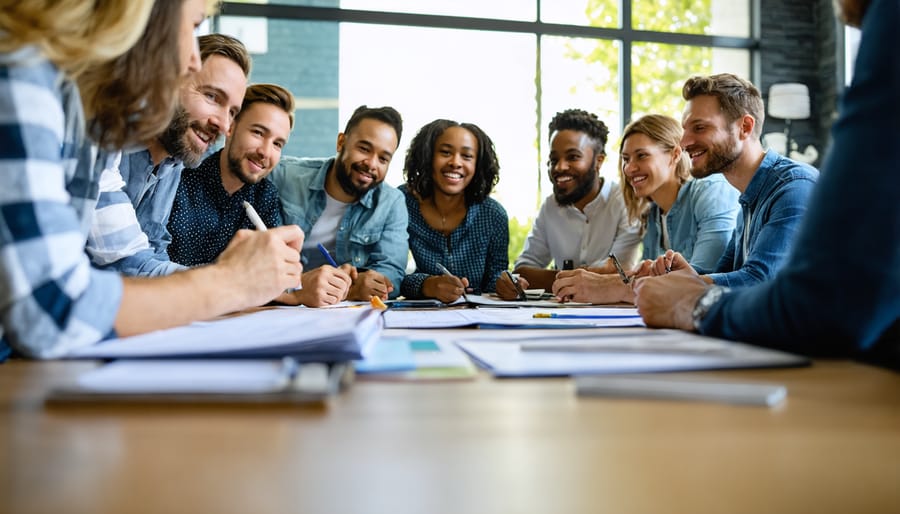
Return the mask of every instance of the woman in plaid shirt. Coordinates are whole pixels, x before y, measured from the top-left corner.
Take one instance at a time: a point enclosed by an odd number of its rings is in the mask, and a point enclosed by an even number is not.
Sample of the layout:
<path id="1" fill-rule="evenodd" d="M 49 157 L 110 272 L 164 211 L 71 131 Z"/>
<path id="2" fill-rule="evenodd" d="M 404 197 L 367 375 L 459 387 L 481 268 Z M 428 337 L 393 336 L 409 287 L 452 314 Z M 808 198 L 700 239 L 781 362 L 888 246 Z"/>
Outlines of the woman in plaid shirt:
<path id="1" fill-rule="evenodd" d="M 156 280 L 122 279 L 118 274 L 92 269 L 83 249 L 99 190 L 99 170 L 108 163 L 95 163 L 96 145 L 121 149 L 163 129 L 172 116 L 178 78 L 200 68 L 194 31 L 215 5 L 209 0 L 134 0 L 130 2 L 97 2 L 93 0 L 38 1 L 24 0 L 5 6 L 0 14 L 0 210 L 0 362 L 14 350 L 31 357 L 54 358 L 113 335 L 128 335 L 187 322 L 266 302 L 287 287 L 297 286 L 301 269 L 298 252 L 303 236 L 296 227 L 256 234 L 248 231 L 222 265 Z M 146 81 L 146 69 L 154 70 L 154 81 Z M 237 273 L 244 280 L 228 280 Z M 257 269 L 240 271 L 249 264 Z"/>

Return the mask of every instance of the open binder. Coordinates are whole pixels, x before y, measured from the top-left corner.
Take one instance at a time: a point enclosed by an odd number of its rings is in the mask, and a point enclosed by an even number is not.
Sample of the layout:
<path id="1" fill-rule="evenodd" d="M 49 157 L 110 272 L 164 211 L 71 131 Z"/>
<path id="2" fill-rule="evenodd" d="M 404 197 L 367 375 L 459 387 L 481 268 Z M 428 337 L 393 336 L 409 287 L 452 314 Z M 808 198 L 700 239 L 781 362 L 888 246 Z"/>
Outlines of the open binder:
<path id="1" fill-rule="evenodd" d="M 381 312 L 367 307 L 338 309 L 312 309 L 293 307 L 277 307 L 262 309 L 135 336 L 104 341 L 97 344 L 72 350 L 65 358 L 82 359 L 208 358 L 280 358 L 290 356 L 301 362 L 337 362 L 360 359 L 379 338 L 384 324 Z"/>

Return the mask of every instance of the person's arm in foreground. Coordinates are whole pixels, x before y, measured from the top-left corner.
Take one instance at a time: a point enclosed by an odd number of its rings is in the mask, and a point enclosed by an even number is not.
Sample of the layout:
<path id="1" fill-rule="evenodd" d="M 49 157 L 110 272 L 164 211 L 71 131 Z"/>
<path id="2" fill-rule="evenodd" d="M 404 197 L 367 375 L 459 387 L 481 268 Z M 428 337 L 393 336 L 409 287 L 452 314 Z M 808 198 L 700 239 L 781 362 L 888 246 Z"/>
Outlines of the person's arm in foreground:
<path id="1" fill-rule="evenodd" d="M 842 102 L 841 115 L 832 130 L 832 149 L 826 157 L 818 183 L 788 263 L 773 280 L 755 286 L 726 293 L 709 310 L 699 326 L 701 333 L 800 353 L 871 357 L 895 366 L 900 365 L 900 347 L 889 336 L 900 320 L 900 212 L 900 181 L 896 180 L 900 157 L 895 145 L 900 138 L 900 96 L 900 55 L 894 51 L 897 42 L 896 23 L 900 18 L 900 4 L 892 0 L 874 0 L 865 16 L 854 78 Z M 648 325 L 688 328 L 689 313 L 705 289 L 701 284 L 676 281 L 674 273 L 637 282 L 638 307 Z"/>

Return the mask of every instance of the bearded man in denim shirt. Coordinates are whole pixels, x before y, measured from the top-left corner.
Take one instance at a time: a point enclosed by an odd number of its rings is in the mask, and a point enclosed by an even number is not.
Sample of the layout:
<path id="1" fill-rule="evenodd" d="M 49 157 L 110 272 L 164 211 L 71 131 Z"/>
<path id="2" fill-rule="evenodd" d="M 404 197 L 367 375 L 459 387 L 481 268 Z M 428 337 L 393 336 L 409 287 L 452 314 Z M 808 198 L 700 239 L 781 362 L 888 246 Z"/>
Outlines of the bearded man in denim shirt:
<path id="1" fill-rule="evenodd" d="M 691 158 L 691 174 L 697 179 L 720 173 L 741 193 L 738 199 L 741 207 L 730 243 L 713 270 L 697 269 L 705 282 L 728 287 L 744 287 L 770 280 L 786 262 L 801 221 L 808 207 L 810 195 L 819 175 L 819 171 L 807 164 L 794 161 L 762 147 L 760 136 L 764 119 L 764 106 L 759 90 L 749 82 L 732 74 L 690 77 L 683 86 L 683 96 L 687 103 L 682 120 L 684 130 L 681 145 Z M 669 251 L 658 259 L 656 273 L 692 268 L 680 253 Z"/>
<path id="2" fill-rule="evenodd" d="M 383 182 L 402 133 L 402 117 L 393 107 L 370 108 L 364 105 L 356 109 L 336 143 L 337 155 L 329 158 L 302 158 L 285 156 L 269 177 L 277 186 L 282 202 L 284 223 L 298 224 L 306 234 L 302 255 L 305 272 L 302 277 L 304 294 L 311 294 L 319 283 L 323 283 L 322 274 L 349 274 L 352 281 L 346 300 L 367 301 L 373 296 L 386 299 L 398 296 L 408 257 L 408 216 L 403 193 Z M 329 255 L 333 256 L 335 267 L 329 261 Z"/>

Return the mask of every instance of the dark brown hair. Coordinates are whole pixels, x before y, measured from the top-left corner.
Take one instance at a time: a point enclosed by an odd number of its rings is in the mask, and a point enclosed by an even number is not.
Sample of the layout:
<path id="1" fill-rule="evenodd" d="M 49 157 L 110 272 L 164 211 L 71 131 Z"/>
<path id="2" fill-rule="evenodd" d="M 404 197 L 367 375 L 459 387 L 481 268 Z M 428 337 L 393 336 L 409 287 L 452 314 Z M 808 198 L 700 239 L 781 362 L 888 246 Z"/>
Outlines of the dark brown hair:
<path id="1" fill-rule="evenodd" d="M 236 122 L 251 104 L 258 103 L 265 103 L 277 106 L 288 114 L 291 128 L 294 126 L 294 119 L 295 101 L 291 92 L 284 88 L 275 84 L 268 84 L 263 83 L 250 85 L 246 90 L 241 109 L 235 120 Z"/>
<path id="2" fill-rule="evenodd" d="M 752 83 L 733 74 L 725 73 L 707 76 L 695 76 L 688 79 L 683 86 L 682 94 L 684 99 L 688 100 L 701 95 L 709 95 L 717 98 L 721 109 L 727 121 L 733 123 L 746 114 L 752 115 L 756 122 L 752 132 L 756 138 L 760 137 L 765 117 L 763 101 L 760 92 Z"/>

